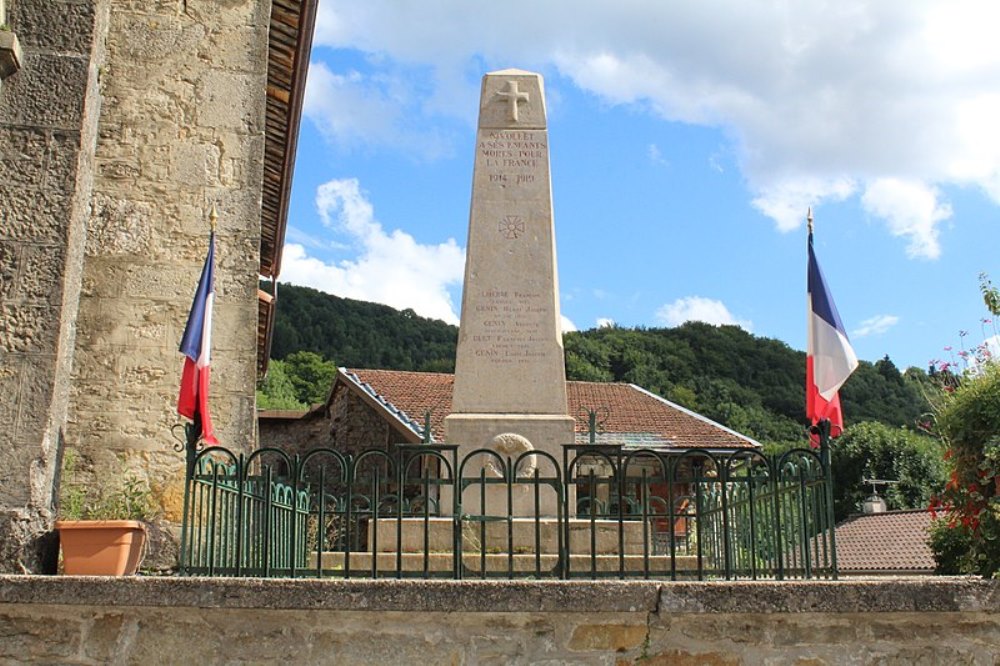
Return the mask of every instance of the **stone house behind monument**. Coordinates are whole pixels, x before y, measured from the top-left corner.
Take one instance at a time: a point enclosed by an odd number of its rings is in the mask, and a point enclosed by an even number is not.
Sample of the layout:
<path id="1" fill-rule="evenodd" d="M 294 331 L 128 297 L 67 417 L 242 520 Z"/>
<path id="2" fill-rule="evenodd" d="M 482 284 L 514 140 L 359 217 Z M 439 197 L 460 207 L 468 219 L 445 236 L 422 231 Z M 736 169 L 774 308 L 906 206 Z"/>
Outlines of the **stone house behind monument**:
<path id="1" fill-rule="evenodd" d="M 454 375 L 445 373 L 339 368 L 325 404 L 317 405 L 306 411 L 262 410 L 259 415 L 260 444 L 282 449 L 291 455 L 323 446 L 352 456 L 369 449 L 392 451 L 396 444 L 441 443 L 445 441 L 444 418 L 452 412 Z M 596 382 L 566 381 L 568 412 L 574 419 L 574 441 L 563 443 L 583 445 L 590 441 L 590 411 L 597 414 L 596 444 L 618 446 L 625 453 L 639 449 L 651 449 L 668 456 L 696 448 L 719 452 L 730 452 L 741 449 L 759 449 L 761 443 L 633 384 Z M 430 433 L 425 431 L 428 413 L 430 417 Z M 665 497 L 667 488 L 658 488 Z"/>
<path id="2" fill-rule="evenodd" d="M 125 470 L 148 480 L 168 520 L 179 521 L 184 461 L 171 436 L 182 360 L 177 348 L 208 243 L 208 211 L 218 206 L 212 407 L 218 438 L 233 449 L 256 445 L 254 385 L 266 362 L 274 299 L 258 290 L 259 275 L 274 281 L 279 272 L 295 148 L 317 0 L 0 0 L 0 59 L 0 449 L 0 571 L 38 571 L 50 567 L 54 551 L 50 532 L 58 495 L 60 460 L 72 450 L 82 472 L 98 482 L 119 482 Z"/>

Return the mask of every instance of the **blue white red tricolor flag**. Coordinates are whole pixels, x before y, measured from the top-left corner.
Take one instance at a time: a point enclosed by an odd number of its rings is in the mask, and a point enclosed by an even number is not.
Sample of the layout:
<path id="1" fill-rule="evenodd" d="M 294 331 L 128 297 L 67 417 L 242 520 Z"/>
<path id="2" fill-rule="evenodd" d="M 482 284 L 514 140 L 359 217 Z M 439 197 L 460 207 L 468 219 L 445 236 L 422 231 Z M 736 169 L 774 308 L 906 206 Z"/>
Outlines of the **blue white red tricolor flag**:
<path id="1" fill-rule="evenodd" d="M 825 418 L 831 422 L 831 436 L 838 436 L 843 431 L 843 417 L 838 391 L 858 365 L 858 360 L 848 338 L 831 295 L 827 287 L 814 253 L 811 228 L 808 239 L 808 295 L 809 307 L 806 392 L 807 396 L 807 417 L 814 426 Z"/>
<path id="2" fill-rule="evenodd" d="M 214 298 L 214 254 L 215 240 L 213 232 L 210 238 L 209 249 L 194 298 L 189 316 L 179 349 L 185 356 L 177 410 L 179 414 L 191 419 L 200 430 L 200 438 L 210 445 L 217 444 L 208 407 L 210 375 L 211 329 Z"/>

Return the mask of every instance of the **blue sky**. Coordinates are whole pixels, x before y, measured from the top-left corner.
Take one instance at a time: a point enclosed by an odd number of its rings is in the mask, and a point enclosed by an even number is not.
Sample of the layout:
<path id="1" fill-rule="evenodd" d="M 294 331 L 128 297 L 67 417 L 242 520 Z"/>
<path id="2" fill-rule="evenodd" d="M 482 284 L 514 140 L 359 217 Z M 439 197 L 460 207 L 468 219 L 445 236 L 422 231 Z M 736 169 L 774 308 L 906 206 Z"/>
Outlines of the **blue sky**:
<path id="1" fill-rule="evenodd" d="M 994 335 L 976 285 L 980 270 L 1000 279 L 1000 40 L 995 39 L 1000 6 L 989 2 L 691 2 L 651 0 L 524 2 L 321 0 L 280 281 L 308 285 L 340 296 L 375 301 L 458 324 L 481 75 L 514 66 L 545 76 L 562 315 L 580 330 L 614 322 L 623 326 L 673 326 L 689 319 L 733 324 L 805 349 L 806 210 L 814 207 L 817 253 L 857 354 L 870 362 L 888 354 L 901 367 L 921 365 Z"/>

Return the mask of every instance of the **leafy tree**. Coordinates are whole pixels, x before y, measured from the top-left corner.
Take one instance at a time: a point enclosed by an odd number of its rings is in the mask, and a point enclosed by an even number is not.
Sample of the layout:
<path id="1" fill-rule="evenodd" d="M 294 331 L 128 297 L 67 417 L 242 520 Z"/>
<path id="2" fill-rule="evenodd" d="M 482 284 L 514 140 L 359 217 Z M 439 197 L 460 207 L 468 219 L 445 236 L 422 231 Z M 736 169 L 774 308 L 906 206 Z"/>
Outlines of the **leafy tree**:
<path id="1" fill-rule="evenodd" d="M 300 351 L 289 355 L 285 360 L 284 366 L 289 380 L 295 391 L 295 395 L 298 400 L 308 405 L 325 402 L 328 396 L 337 369 L 334 363 L 326 360 L 317 353 L 308 351 Z"/>
<path id="2" fill-rule="evenodd" d="M 269 362 L 267 376 L 259 385 L 256 393 L 257 397 L 257 406 L 261 409 L 274 409 L 301 410 L 307 408 L 306 404 L 298 399 L 295 388 L 286 371 L 285 363 L 279 360 L 273 359 Z"/>
<path id="3" fill-rule="evenodd" d="M 327 361 L 314 352 L 301 351 L 289 355 L 285 361 L 273 359 L 269 362 L 268 374 L 257 390 L 258 409 L 305 409 L 314 404 L 325 402 L 331 387 L 336 371 L 334 363 Z"/>
<path id="4" fill-rule="evenodd" d="M 934 496 L 944 488 L 947 477 L 942 456 L 944 447 L 938 440 L 904 427 L 896 427 L 869 421 L 849 426 L 841 437 L 834 440 L 832 452 L 834 483 L 834 507 L 837 520 L 841 520 L 860 509 L 862 502 L 872 491 L 862 483 L 862 478 L 874 478 L 899 482 L 885 489 L 885 498 L 890 509 L 905 509 L 926 507 Z"/>
<path id="5" fill-rule="evenodd" d="M 271 358 L 283 360 L 297 351 L 310 351 L 349 367 L 453 371 L 458 328 L 444 322 L 418 316 L 411 310 L 398 311 L 388 306 L 338 297 L 306 287 L 282 285 L 278 292 L 275 326 Z"/>

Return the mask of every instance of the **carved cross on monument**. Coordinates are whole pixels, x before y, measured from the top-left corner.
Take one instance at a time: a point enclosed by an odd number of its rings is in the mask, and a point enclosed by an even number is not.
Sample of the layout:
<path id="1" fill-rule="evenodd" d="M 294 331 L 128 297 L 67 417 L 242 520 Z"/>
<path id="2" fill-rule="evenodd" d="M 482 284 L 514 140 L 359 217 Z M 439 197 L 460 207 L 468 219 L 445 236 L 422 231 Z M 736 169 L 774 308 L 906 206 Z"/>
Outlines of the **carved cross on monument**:
<path id="1" fill-rule="evenodd" d="M 529 103 L 530 97 L 528 93 L 519 91 L 517 82 L 513 80 L 507 80 L 507 90 L 496 91 L 495 95 L 504 98 L 508 101 L 510 106 L 509 111 L 511 120 L 515 122 L 519 121 L 518 108 L 518 102 Z"/>

